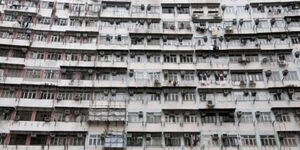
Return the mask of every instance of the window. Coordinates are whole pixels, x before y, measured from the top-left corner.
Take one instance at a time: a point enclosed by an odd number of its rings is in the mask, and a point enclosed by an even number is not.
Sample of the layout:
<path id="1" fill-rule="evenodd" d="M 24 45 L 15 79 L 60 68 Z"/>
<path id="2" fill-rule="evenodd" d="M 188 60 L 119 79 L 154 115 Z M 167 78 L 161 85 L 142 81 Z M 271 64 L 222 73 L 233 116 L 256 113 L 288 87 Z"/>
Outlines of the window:
<path id="1" fill-rule="evenodd" d="M 150 101 L 160 101 L 161 99 L 160 93 L 150 93 Z"/>
<path id="2" fill-rule="evenodd" d="M 175 72 L 169 72 L 167 75 L 167 80 L 172 81 L 177 81 L 178 79 L 177 73 Z"/>
<path id="3" fill-rule="evenodd" d="M 169 133 L 165 133 L 165 146 L 169 147 L 173 146 L 171 147 L 180 146 L 181 146 L 181 139 L 180 134 L 176 134 L 176 133 L 173 134 Z"/>
<path id="4" fill-rule="evenodd" d="M 278 71 L 272 71 L 272 73 L 270 77 L 269 78 L 270 81 L 280 81 L 280 75 Z"/>
<path id="5" fill-rule="evenodd" d="M 146 137 L 146 146 L 162 146 L 162 138 L 161 133 L 146 133 L 152 136 L 148 137 Z"/>
<path id="6" fill-rule="evenodd" d="M 39 111 L 37 111 L 36 114 L 35 121 L 45 121 L 46 118 L 51 118 L 51 112 Z"/>
<path id="7" fill-rule="evenodd" d="M 194 78 L 195 76 L 193 72 L 190 72 L 183 74 L 183 80 L 186 81 L 194 81 Z"/>
<path id="8" fill-rule="evenodd" d="M 97 79 L 100 80 L 110 80 L 110 74 L 108 73 L 102 72 L 104 73 L 101 73 L 97 74 Z"/>
<path id="9" fill-rule="evenodd" d="M 85 143 L 85 137 L 77 137 L 77 135 L 72 136 L 70 137 L 70 141 L 69 145 L 84 145 Z"/>
<path id="10" fill-rule="evenodd" d="M 167 63 L 176 63 L 177 61 L 176 55 L 164 55 L 164 62 Z"/>
<path id="11" fill-rule="evenodd" d="M 225 112 L 221 112 L 223 113 L 219 113 L 220 123 L 231 123 L 235 122 L 234 115 L 233 113 Z"/>
<path id="12" fill-rule="evenodd" d="M 30 53 L 32 54 L 32 59 L 44 59 L 44 53 L 42 52 L 34 52 Z"/>
<path id="13" fill-rule="evenodd" d="M 104 138 L 100 136 L 102 135 L 98 134 L 91 134 L 89 138 L 89 145 L 99 146 L 101 143 L 102 140 L 104 143 Z"/>
<path id="14" fill-rule="evenodd" d="M 155 113 L 147 112 L 147 123 L 161 123 L 161 114 L 159 113 Z"/>
<path id="15" fill-rule="evenodd" d="M 66 145 L 67 139 L 67 137 L 63 135 L 56 135 L 56 136 L 51 138 L 51 145 Z"/>
<path id="16" fill-rule="evenodd" d="M 131 123 L 139 123 L 143 122 L 143 115 L 138 112 L 129 112 L 128 115 L 128 122 Z"/>
<path id="17" fill-rule="evenodd" d="M 209 80 L 210 74 L 209 72 L 198 72 L 198 76 L 200 81 L 205 81 Z"/>
<path id="18" fill-rule="evenodd" d="M 201 113 L 201 119 L 202 123 L 216 123 L 217 121 L 216 113 Z"/>
<path id="19" fill-rule="evenodd" d="M 243 112 L 241 117 L 240 120 L 241 123 L 252 123 L 253 121 L 253 116 L 251 112 Z"/>
<path id="20" fill-rule="evenodd" d="M 193 63 L 193 55 L 180 55 L 180 62 L 183 63 Z"/>
<path id="21" fill-rule="evenodd" d="M 237 81 L 246 81 L 244 82 L 248 81 L 246 79 L 246 75 L 242 73 L 232 73 L 231 76 L 232 81 L 236 82 Z"/>
<path id="22" fill-rule="evenodd" d="M 36 97 L 36 91 L 34 90 L 23 90 L 22 93 L 22 97 L 20 98 L 29 99 L 35 99 Z"/>
<path id="23" fill-rule="evenodd" d="M 51 91 L 46 90 L 48 91 L 42 90 L 40 95 L 40 99 L 43 99 L 50 100 L 54 99 L 54 93 L 55 92 Z"/>
<path id="24" fill-rule="evenodd" d="M 175 114 L 171 113 L 173 114 L 165 114 L 165 122 L 168 123 L 178 123 L 180 121 L 179 118 L 179 114 Z"/>
<path id="25" fill-rule="evenodd" d="M 224 146 L 229 147 L 236 147 L 240 144 L 238 144 L 238 140 L 237 136 L 229 136 L 226 138 L 222 139 L 222 141 L 224 145 Z"/>
<path id="26" fill-rule="evenodd" d="M 47 135 L 38 135 L 35 137 L 31 137 L 30 144 L 31 145 L 46 145 L 47 137 Z"/>
<path id="27" fill-rule="evenodd" d="M 61 58 L 61 54 L 59 53 L 54 53 L 50 52 L 49 54 L 48 52 L 47 59 L 52 60 L 60 60 Z"/>
<path id="28" fill-rule="evenodd" d="M 180 14 L 189 14 L 189 7 L 177 7 L 177 13 Z"/>
<path id="29" fill-rule="evenodd" d="M 38 70 L 28 69 L 26 72 L 26 76 L 24 77 L 29 78 L 40 78 L 40 70 Z"/>
<path id="30" fill-rule="evenodd" d="M 143 144 L 143 134 L 141 133 L 127 133 L 132 135 L 129 137 L 127 137 L 127 145 L 130 146 L 142 146 Z"/>
<path id="31" fill-rule="evenodd" d="M 177 102 L 178 100 L 178 93 L 177 92 L 173 92 L 171 93 L 167 93 L 165 97 L 165 101 L 172 101 Z"/>
<path id="32" fill-rule="evenodd" d="M 199 135 L 196 133 L 184 133 L 184 144 L 185 146 L 189 146 L 193 147 L 198 145 L 200 141 Z"/>
<path id="33" fill-rule="evenodd" d="M 62 26 L 66 26 L 67 24 L 67 19 L 59 18 L 55 20 L 55 25 Z"/>
<path id="34" fill-rule="evenodd" d="M 73 99 L 72 96 L 72 92 L 70 91 L 66 91 L 64 92 L 60 92 L 59 94 L 59 98 L 60 96 L 62 100 L 72 100 Z"/>
<path id="35" fill-rule="evenodd" d="M 21 77 L 22 73 L 22 70 L 20 69 L 9 69 L 7 73 L 7 77 Z"/>
<path id="36" fill-rule="evenodd" d="M 16 91 L 14 90 L 10 90 L 4 89 L 3 91 L 2 89 L 1 96 L 3 98 L 16 98 Z"/>
<path id="37" fill-rule="evenodd" d="M 25 134 L 12 134 L 9 142 L 9 145 L 26 145 L 26 143 L 27 135 Z"/>
<path id="38" fill-rule="evenodd" d="M 39 23 L 40 24 L 49 25 L 51 21 L 51 18 L 49 17 L 43 17 L 39 18 L 38 24 Z"/>
<path id="39" fill-rule="evenodd" d="M 63 42 L 63 38 L 64 40 L 63 36 L 57 35 L 52 35 L 51 37 L 51 41 L 54 42 Z"/>
<path id="40" fill-rule="evenodd" d="M 291 133 L 285 133 L 282 135 L 278 135 L 284 137 L 281 139 L 280 140 L 281 145 L 285 147 L 297 147 L 298 143 L 297 145 L 297 136 L 296 138 L 295 134 Z"/>
<path id="41" fill-rule="evenodd" d="M 243 135 L 241 136 L 242 144 L 242 145 L 248 147 L 252 147 L 257 146 L 256 139 L 255 135 Z"/>
<path id="42" fill-rule="evenodd" d="M 174 7 L 162 7 L 162 13 L 165 14 L 175 14 L 175 11 Z"/>
<path id="43" fill-rule="evenodd" d="M 258 119 L 258 122 L 271 122 L 272 120 L 271 121 L 271 116 L 270 112 L 262 112 Z"/>
<path id="44" fill-rule="evenodd" d="M 298 80 L 297 72 L 295 71 L 289 71 L 288 73 L 284 78 L 284 80 L 289 81 L 294 81 Z"/>
<path id="45" fill-rule="evenodd" d="M 262 73 L 248 73 L 249 82 L 250 81 L 263 81 L 263 77 Z"/>
<path id="46" fill-rule="evenodd" d="M 184 112 L 183 118 L 183 122 L 186 123 L 196 123 L 198 119 L 196 118 L 198 118 L 196 114 L 190 114 L 190 112 L 186 112 L 185 114 Z"/>
<path id="47" fill-rule="evenodd" d="M 79 97 L 79 100 L 91 100 L 91 93 L 85 92 L 77 92 L 77 96 Z"/>
<path id="48" fill-rule="evenodd" d="M 19 121 L 31 121 L 32 113 L 32 111 L 17 111 L 16 115 L 16 119 L 17 117 Z"/>
<path id="49" fill-rule="evenodd" d="M 289 112 L 279 111 L 275 111 L 274 114 L 277 122 L 290 122 L 290 117 L 288 113 Z"/>
<path id="50" fill-rule="evenodd" d="M 261 136 L 260 139 L 261 137 L 261 142 L 262 146 L 276 146 L 276 141 L 274 136 L 272 135 L 268 135 L 270 136 Z"/>
<path id="51" fill-rule="evenodd" d="M 160 56 L 158 55 L 155 55 L 151 56 L 149 59 L 148 57 L 148 62 L 153 63 L 160 63 Z"/>
<path id="52" fill-rule="evenodd" d="M 149 77 L 150 82 L 151 81 L 155 81 L 156 80 L 160 81 L 160 72 L 150 72 L 148 73 Z"/>
<path id="53" fill-rule="evenodd" d="M 182 93 L 183 102 L 184 101 L 195 101 L 196 99 L 195 93 L 193 92 L 189 92 L 185 93 Z"/>
<path id="54" fill-rule="evenodd" d="M 45 79 L 55 79 L 56 77 L 56 73 L 58 72 L 51 70 L 45 70 L 44 75 L 45 75 Z"/>

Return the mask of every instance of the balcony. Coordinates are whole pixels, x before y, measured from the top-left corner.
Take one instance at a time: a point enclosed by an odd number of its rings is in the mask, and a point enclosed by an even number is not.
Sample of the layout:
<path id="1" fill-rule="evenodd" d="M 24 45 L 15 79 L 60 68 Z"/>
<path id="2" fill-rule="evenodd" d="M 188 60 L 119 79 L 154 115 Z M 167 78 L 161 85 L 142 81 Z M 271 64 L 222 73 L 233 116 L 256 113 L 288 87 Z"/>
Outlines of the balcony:
<path id="1" fill-rule="evenodd" d="M 82 131 L 87 131 L 88 129 L 88 125 L 87 123 L 73 122 L 50 122 L 32 121 L 0 121 L 0 125 L 3 127 L 7 127 L 3 130 L 12 131 L 35 131 L 42 132 L 61 131 L 67 132 Z"/>
<path id="2" fill-rule="evenodd" d="M 29 146 L 21 145 L 6 145 L 5 148 L 5 150 L 30 150 L 28 149 L 33 150 L 40 150 L 44 149 L 51 150 L 65 150 L 66 148 L 66 146 L 41 146 L 27 145 Z M 83 150 L 85 146 L 68 146 L 68 149 L 77 150 Z"/>
<path id="3" fill-rule="evenodd" d="M 36 7 L 31 7 L 23 5 L 22 7 L 21 3 L 20 5 L 18 1 L 15 1 L 14 4 L 10 5 L 11 6 L 7 5 L 5 6 L 4 11 L 10 11 L 22 13 L 26 13 L 37 14 L 40 8 Z"/>

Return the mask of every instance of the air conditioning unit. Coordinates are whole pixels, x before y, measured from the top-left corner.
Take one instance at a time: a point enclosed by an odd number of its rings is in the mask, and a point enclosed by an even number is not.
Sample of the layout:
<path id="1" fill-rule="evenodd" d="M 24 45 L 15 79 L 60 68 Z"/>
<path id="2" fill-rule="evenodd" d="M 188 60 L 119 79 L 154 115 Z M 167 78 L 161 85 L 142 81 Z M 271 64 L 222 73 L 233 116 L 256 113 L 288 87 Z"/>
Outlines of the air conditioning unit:
<path id="1" fill-rule="evenodd" d="M 44 120 L 46 122 L 50 122 L 51 121 L 50 117 L 45 117 Z"/>
<path id="2" fill-rule="evenodd" d="M 54 133 L 50 133 L 50 137 L 55 137 L 55 134 Z"/>
<path id="3" fill-rule="evenodd" d="M 56 99 L 59 101 L 63 99 L 61 95 L 58 95 Z"/>
<path id="4" fill-rule="evenodd" d="M 143 112 L 141 111 L 139 111 L 138 116 L 139 118 L 143 118 Z"/>
<path id="5" fill-rule="evenodd" d="M 68 109 L 66 109 L 64 112 L 64 114 L 68 115 L 72 112 Z"/>
<path id="6" fill-rule="evenodd" d="M 169 138 L 170 137 L 171 137 L 169 133 L 165 133 L 165 135 L 164 133 L 165 137 Z"/>
<path id="7" fill-rule="evenodd" d="M 260 111 L 256 111 L 255 114 L 256 117 L 258 118 L 261 114 L 261 112 Z"/>
<path id="8" fill-rule="evenodd" d="M 74 99 L 74 100 L 79 101 L 77 100 L 81 100 L 81 96 L 77 95 L 76 95 Z"/>
<path id="9" fill-rule="evenodd" d="M 151 134 L 149 133 L 147 133 L 146 136 L 146 138 L 151 138 Z"/>
<path id="10" fill-rule="evenodd" d="M 295 90 L 293 89 L 288 89 L 288 94 L 294 94 L 295 92 Z"/>
<path id="11" fill-rule="evenodd" d="M 216 140 L 215 141 L 219 139 L 219 137 L 217 133 L 214 133 L 212 136 L 212 140 Z"/>
<path id="12" fill-rule="evenodd" d="M 265 73 L 266 77 L 270 77 L 272 75 L 272 71 L 270 70 L 269 70 L 265 71 Z"/>
<path id="13" fill-rule="evenodd" d="M 285 60 L 278 60 L 278 65 L 281 67 L 285 67 L 287 64 Z"/>
<path id="14" fill-rule="evenodd" d="M 135 70 L 131 69 L 129 71 L 129 76 L 132 77 L 133 77 L 134 73 L 134 71 Z"/>
<path id="15" fill-rule="evenodd" d="M 239 87 L 240 86 L 241 87 L 245 87 L 246 85 L 245 81 L 240 81 Z"/>
<path id="16" fill-rule="evenodd" d="M 222 139 L 224 139 L 228 138 L 228 134 L 227 133 L 223 133 L 222 135 Z"/>
<path id="17" fill-rule="evenodd" d="M 80 138 L 83 137 L 83 133 L 78 133 L 77 136 L 78 137 Z"/>
<path id="18" fill-rule="evenodd" d="M 249 82 L 249 86 L 251 87 L 255 87 L 256 86 L 256 82 L 252 80 L 250 81 Z"/>
<path id="19" fill-rule="evenodd" d="M 191 137 L 190 136 L 190 134 L 186 133 L 184 133 L 184 137 L 187 138 Z"/>
<path id="20" fill-rule="evenodd" d="M 114 96 L 116 95 L 116 89 L 111 89 L 111 95 Z"/>
<path id="21" fill-rule="evenodd" d="M 225 90 L 224 89 L 223 94 L 225 97 L 228 96 L 229 92 L 229 90 Z"/>
<path id="22" fill-rule="evenodd" d="M 19 121 L 21 118 L 21 116 L 20 115 L 16 115 L 15 120 L 15 121 Z"/>
<path id="23" fill-rule="evenodd" d="M 213 108 L 215 105 L 213 101 L 214 100 L 207 100 L 207 107 L 209 108 Z"/>
<path id="24" fill-rule="evenodd" d="M 109 90 L 105 89 L 103 92 L 105 96 L 108 96 L 109 94 Z"/>
<path id="25" fill-rule="evenodd" d="M 244 93 L 244 96 L 248 96 L 249 95 L 249 91 L 246 90 L 242 93 Z"/>
<path id="26" fill-rule="evenodd" d="M 269 59 L 265 57 L 265 58 L 262 59 L 262 63 L 266 63 L 270 60 Z"/>
<path id="27" fill-rule="evenodd" d="M 173 86 L 177 86 L 178 82 L 175 80 L 173 80 L 172 83 Z"/>
<path id="28" fill-rule="evenodd" d="M 242 115 L 242 111 L 237 111 L 236 115 L 238 115 L 236 116 L 240 118 Z"/>
<path id="29" fill-rule="evenodd" d="M 75 115 L 79 115 L 80 113 L 80 111 L 79 110 L 75 110 L 74 113 Z"/>
<path id="30" fill-rule="evenodd" d="M 92 69 L 88 69 L 88 72 L 89 74 L 93 74 L 94 70 Z"/>
<path id="31" fill-rule="evenodd" d="M 238 62 L 242 64 L 245 64 L 251 62 L 249 60 L 244 57 L 242 57 L 238 59 Z"/>
<path id="32" fill-rule="evenodd" d="M 154 82 L 154 86 L 159 87 L 157 86 L 161 86 L 161 82 L 160 84 L 159 80 L 155 80 Z"/>

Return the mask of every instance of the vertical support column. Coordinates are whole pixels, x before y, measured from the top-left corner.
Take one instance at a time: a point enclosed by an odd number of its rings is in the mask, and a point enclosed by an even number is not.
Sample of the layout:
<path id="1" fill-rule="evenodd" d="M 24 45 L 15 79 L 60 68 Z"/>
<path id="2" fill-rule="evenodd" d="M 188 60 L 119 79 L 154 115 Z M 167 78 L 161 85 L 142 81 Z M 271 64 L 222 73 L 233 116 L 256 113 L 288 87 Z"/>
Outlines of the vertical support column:
<path id="1" fill-rule="evenodd" d="M 15 120 L 17 112 L 17 110 L 13 110 L 11 114 L 11 116 L 10 120 Z"/>
<path id="2" fill-rule="evenodd" d="M 31 135 L 29 133 L 26 138 L 26 142 L 25 145 L 30 145 L 31 141 Z"/>
<path id="3" fill-rule="evenodd" d="M 31 115 L 31 121 L 35 121 L 37 111 L 33 111 Z"/>

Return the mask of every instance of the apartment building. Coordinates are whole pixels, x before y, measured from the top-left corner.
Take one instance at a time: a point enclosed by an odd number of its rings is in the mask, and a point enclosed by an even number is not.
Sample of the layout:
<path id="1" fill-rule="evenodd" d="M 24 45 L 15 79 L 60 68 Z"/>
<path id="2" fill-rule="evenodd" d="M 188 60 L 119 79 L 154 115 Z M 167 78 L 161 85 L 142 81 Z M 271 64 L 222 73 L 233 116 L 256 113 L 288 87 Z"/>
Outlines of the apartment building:
<path id="1" fill-rule="evenodd" d="M 300 150 L 300 0 L 116 0 L 2 0 L 0 6 L 0 150 L 120 150 L 124 149 L 131 150 Z"/>

